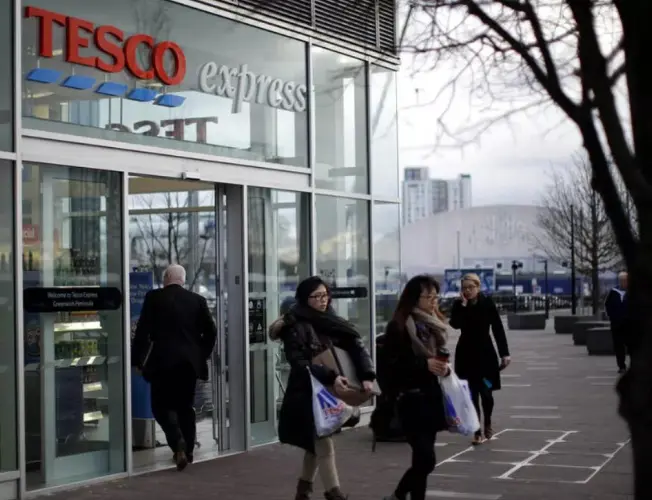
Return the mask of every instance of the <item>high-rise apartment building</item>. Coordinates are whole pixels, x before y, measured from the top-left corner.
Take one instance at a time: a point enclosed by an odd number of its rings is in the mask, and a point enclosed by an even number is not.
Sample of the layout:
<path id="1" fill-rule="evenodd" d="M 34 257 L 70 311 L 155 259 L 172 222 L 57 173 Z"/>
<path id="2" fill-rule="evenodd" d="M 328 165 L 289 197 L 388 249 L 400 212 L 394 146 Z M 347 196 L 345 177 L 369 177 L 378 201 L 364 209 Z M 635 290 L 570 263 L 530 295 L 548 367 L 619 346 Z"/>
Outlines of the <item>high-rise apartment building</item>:
<path id="1" fill-rule="evenodd" d="M 411 224 L 432 214 L 440 212 L 470 207 L 472 202 L 471 185 L 471 176 L 467 174 L 461 174 L 457 178 L 449 180 L 445 179 L 430 179 L 428 167 L 407 167 L 404 172 L 404 178 L 402 191 L 403 225 Z"/>

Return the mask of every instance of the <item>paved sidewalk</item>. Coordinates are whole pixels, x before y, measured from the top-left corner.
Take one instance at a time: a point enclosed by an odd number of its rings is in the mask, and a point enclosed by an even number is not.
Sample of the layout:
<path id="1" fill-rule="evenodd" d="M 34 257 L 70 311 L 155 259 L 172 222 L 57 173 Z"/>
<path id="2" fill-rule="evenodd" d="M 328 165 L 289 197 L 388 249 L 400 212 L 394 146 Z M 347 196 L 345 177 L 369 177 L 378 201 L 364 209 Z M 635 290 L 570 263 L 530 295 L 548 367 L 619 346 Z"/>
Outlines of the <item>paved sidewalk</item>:
<path id="1" fill-rule="evenodd" d="M 508 332 L 513 362 L 505 373 L 503 390 L 496 394 L 496 439 L 476 449 L 469 447 L 467 439 L 447 433 L 440 434 L 437 450 L 439 464 L 429 482 L 430 498 L 482 500 L 631 500 L 631 463 L 626 428 L 616 412 L 617 400 L 613 387 L 616 381 L 615 359 L 608 357 L 588 357 L 585 347 L 573 347 L 571 336 L 560 336 L 548 330 L 534 332 L 516 331 Z M 52 500 L 103 500 L 217 498 L 232 500 L 292 499 L 295 480 L 302 456 L 298 450 L 277 444 L 256 449 L 248 453 L 196 464 L 182 473 L 170 470 L 51 495 Z M 364 427 L 337 436 L 337 456 L 342 482 L 351 499 L 378 500 L 391 491 L 409 462 L 409 448 L 403 444 L 379 444 L 376 453 L 371 452 L 370 432 Z"/>

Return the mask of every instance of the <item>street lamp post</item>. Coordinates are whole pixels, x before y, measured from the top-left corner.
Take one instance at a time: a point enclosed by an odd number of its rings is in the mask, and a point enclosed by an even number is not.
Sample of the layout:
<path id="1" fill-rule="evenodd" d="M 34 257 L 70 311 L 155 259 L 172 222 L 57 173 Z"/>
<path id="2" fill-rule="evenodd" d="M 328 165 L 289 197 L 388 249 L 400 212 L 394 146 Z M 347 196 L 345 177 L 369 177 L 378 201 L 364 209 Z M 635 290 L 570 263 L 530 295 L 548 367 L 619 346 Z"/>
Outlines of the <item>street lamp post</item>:
<path id="1" fill-rule="evenodd" d="M 572 315 L 576 315 L 577 304 L 576 287 L 576 279 L 575 256 L 575 221 L 574 206 L 570 205 L 570 256 L 571 278 L 571 309 Z"/>
<path id="2" fill-rule="evenodd" d="M 516 291 L 516 271 L 523 266 L 522 262 L 517 261 L 513 259 L 511 268 L 512 270 L 512 286 L 514 305 L 514 313 L 518 312 L 518 301 Z"/>
<path id="3" fill-rule="evenodd" d="M 545 297 L 544 301 L 545 307 L 545 314 L 547 320 L 549 317 L 550 305 L 548 277 L 548 259 L 544 259 L 540 262 L 542 262 L 544 266 L 544 283 Z"/>

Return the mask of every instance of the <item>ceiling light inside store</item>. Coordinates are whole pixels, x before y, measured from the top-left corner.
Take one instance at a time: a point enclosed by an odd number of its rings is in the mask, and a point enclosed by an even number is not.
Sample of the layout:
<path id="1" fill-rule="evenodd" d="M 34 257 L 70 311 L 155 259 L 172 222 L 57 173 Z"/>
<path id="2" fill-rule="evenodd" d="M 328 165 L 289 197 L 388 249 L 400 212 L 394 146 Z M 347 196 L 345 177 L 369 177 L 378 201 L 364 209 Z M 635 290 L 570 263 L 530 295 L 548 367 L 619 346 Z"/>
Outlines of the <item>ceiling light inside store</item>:
<path id="1" fill-rule="evenodd" d="M 29 95 L 28 97 L 34 99 L 38 99 L 52 96 L 55 93 L 51 92 L 40 92 L 42 93 L 37 93 Z"/>

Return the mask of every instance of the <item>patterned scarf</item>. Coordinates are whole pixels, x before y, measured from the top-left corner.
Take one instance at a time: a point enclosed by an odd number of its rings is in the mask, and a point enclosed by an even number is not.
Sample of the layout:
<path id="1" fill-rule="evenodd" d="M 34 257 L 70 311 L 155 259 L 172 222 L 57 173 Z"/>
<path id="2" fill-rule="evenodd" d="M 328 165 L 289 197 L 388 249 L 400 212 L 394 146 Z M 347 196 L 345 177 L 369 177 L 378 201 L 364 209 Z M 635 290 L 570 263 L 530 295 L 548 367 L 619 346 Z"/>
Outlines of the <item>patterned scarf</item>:
<path id="1" fill-rule="evenodd" d="M 437 316 L 429 314 L 419 309 L 414 309 L 406 321 L 406 328 L 412 342 L 414 353 L 418 356 L 429 358 L 435 357 L 437 349 L 446 345 L 447 339 L 447 325 L 441 320 Z M 419 328 L 422 324 L 425 328 Z"/>

